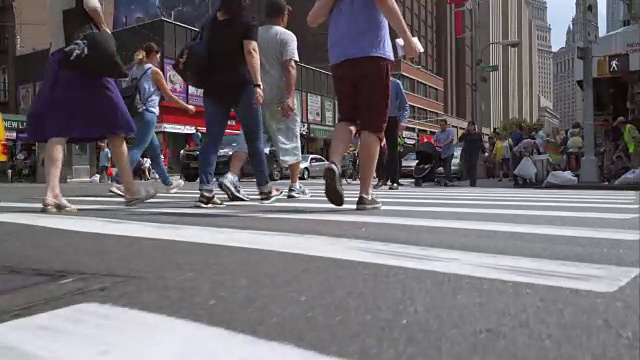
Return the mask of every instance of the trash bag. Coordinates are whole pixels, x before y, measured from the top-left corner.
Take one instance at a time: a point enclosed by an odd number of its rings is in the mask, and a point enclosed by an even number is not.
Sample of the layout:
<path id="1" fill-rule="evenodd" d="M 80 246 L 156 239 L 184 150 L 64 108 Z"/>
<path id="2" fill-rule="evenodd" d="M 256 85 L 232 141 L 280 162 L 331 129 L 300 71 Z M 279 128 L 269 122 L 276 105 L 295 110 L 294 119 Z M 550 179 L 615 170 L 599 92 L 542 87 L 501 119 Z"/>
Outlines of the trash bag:
<path id="1" fill-rule="evenodd" d="M 514 174 L 519 177 L 533 182 L 535 179 L 537 171 L 536 167 L 530 157 L 524 157 L 518 166 L 514 171 Z"/>
<path id="2" fill-rule="evenodd" d="M 543 184 L 544 187 L 548 187 L 556 185 L 574 185 L 578 183 L 577 177 L 570 171 L 553 171 L 547 177 Z"/>
<path id="3" fill-rule="evenodd" d="M 640 184 L 640 168 L 636 169 L 634 169 L 629 171 L 623 175 L 615 181 L 615 185 L 623 185 L 636 184 Z"/>

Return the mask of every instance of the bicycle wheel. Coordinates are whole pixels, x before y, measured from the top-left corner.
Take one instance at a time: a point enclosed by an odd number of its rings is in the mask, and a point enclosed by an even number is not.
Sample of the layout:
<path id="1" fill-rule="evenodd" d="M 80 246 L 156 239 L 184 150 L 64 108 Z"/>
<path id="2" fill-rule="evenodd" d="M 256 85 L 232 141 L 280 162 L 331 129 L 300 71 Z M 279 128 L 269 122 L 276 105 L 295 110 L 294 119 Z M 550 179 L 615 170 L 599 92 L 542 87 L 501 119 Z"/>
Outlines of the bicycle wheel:
<path id="1" fill-rule="evenodd" d="M 345 181 L 347 184 L 351 184 L 353 180 L 352 170 L 347 170 L 344 174 L 343 176 Z"/>

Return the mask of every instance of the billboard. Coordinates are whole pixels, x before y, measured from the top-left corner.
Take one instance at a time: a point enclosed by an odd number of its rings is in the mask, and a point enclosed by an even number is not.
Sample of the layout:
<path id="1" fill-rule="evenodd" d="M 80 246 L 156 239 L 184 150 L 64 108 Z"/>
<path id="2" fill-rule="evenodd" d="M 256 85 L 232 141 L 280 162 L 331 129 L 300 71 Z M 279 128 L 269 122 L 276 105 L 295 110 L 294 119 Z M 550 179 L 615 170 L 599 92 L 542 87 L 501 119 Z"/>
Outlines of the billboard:
<path id="1" fill-rule="evenodd" d="M 210 6 L 215 9 L 220 0 L 115 0 L 114 23 L 114 30 L 162 17 L 193 27 L 198 27 L 208 15 Z"/>

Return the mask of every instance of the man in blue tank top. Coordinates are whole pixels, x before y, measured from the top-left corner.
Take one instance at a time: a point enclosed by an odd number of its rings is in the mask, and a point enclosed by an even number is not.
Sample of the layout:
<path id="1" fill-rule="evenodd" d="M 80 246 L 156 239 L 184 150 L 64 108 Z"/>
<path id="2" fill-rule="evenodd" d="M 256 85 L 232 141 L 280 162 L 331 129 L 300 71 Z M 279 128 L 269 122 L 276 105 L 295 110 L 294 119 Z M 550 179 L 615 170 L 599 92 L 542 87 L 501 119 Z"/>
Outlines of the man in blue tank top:
<path id="1" fill-rule="evenodd" d="M 338 207 L 344 205 L 344 195 L 341 184 L 340 173 L 340 162 L 356 131 L 360 133 L 360 193 L 355 207 L 360 210 L 381 208 L 381 203 L 372 193 L 372 182 L 381 142 L 384 137 L 389 111 L 391 67 L 394 56 L 389 31 L 389 24 L 404 41 L 404 53 L 409 58 L 417 56 L 419 49 L 403 19 L 395 0 L 317 0 L 307 19 L 309 25 L 315 27 L 329 19 L 329 37 L 328 48 L 335 91 L 338 99 L 338 108 L 339 120 L 333 135 L 330 156 L 331 163 L 325 170 L 325 194 L 330 202 Z"/>

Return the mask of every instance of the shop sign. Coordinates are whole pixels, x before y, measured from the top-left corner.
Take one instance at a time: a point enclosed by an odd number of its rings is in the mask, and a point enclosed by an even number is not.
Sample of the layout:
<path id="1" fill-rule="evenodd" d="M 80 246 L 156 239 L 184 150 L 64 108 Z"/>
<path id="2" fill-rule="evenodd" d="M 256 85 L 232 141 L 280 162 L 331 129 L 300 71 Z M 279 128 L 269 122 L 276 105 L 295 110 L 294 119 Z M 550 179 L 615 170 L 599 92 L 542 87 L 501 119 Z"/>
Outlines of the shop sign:
<path id="1" fill-rule="evenodd" d="M 434 139 L 434 136 L 430 135 L 422 134 L 419 135 L 420 140 L 420 144 L 427 142 L 431 142 L 432 143 Z"/>
<path id="2" fill-rule="evenodd" d="M 627 53 L 630 54 L 640 53 L 640 41 L 636 42 L 633 42 L 627 43 Z"/>
<path id="3" fill-rule="evenodd" d="M 158 132 L 164 132 L 179 133 L 188 134 L 195 133 L 196 128 L 193 126 L 174 124 L 156 124 L 156 128 L 155 131 Z"/>
<path id="4" fill-rule="evenodd" d="M 187 86 L 184 81 L 173 68 L 174 60 L 169 58 L 164 58 L 164 67 L 166 79 L 167 84 L 171 93 L 179 99 L 186 102 L 187 100 Z"/>
<path id="5" fill-rule="evenodd" d="M 16 131 L 6 131 L 5 134 L 6 139 L 9 140 L 16 140 Z"/>
<path id="6" fill-rule="evenodd" d="M 320 124 L 322 121 L 322 97 L 318 95 L 314 94 L 307 94 L 307 122 L 315 124 Z"/>
<path id="7" fill-rule="evenodd" d="M 4 126 L 6 130 L 13 130 L 15 131 L 20 130 L 26 128 L 26 120 L 10 120 L 5 118 L 3 121 L 4 122 Z"/>
<path id="8" fill-rule="evenodd" d="M 325 124 L 333 126 L 334 124 L 334 104 L 333 100 L 327 99 L 324 100 L 325 120 Z"/>
<path id="9" fill-rule="evenodd" d="M 402 136 L 406 139 L 418 139 L 418 137 L 417 133 L 408 131 L 403 131 Z"/>
<path id="10" fill-rule="evenodd" d="M 332 134 L 334 129 L 333 127 L 318 125 L 310 124 L 309 127 L 309 133 L 310 137 L 315 138 L 323 139 L 330 138 Z"/>
<path id="11" fill-rule="evenodd" d="M 203 90 L 201 89 L 196 88 L 190 85 L 188 87 L 188 102 L 190 105 L 199 106 L 204 106 L 203 99 Z"/>

